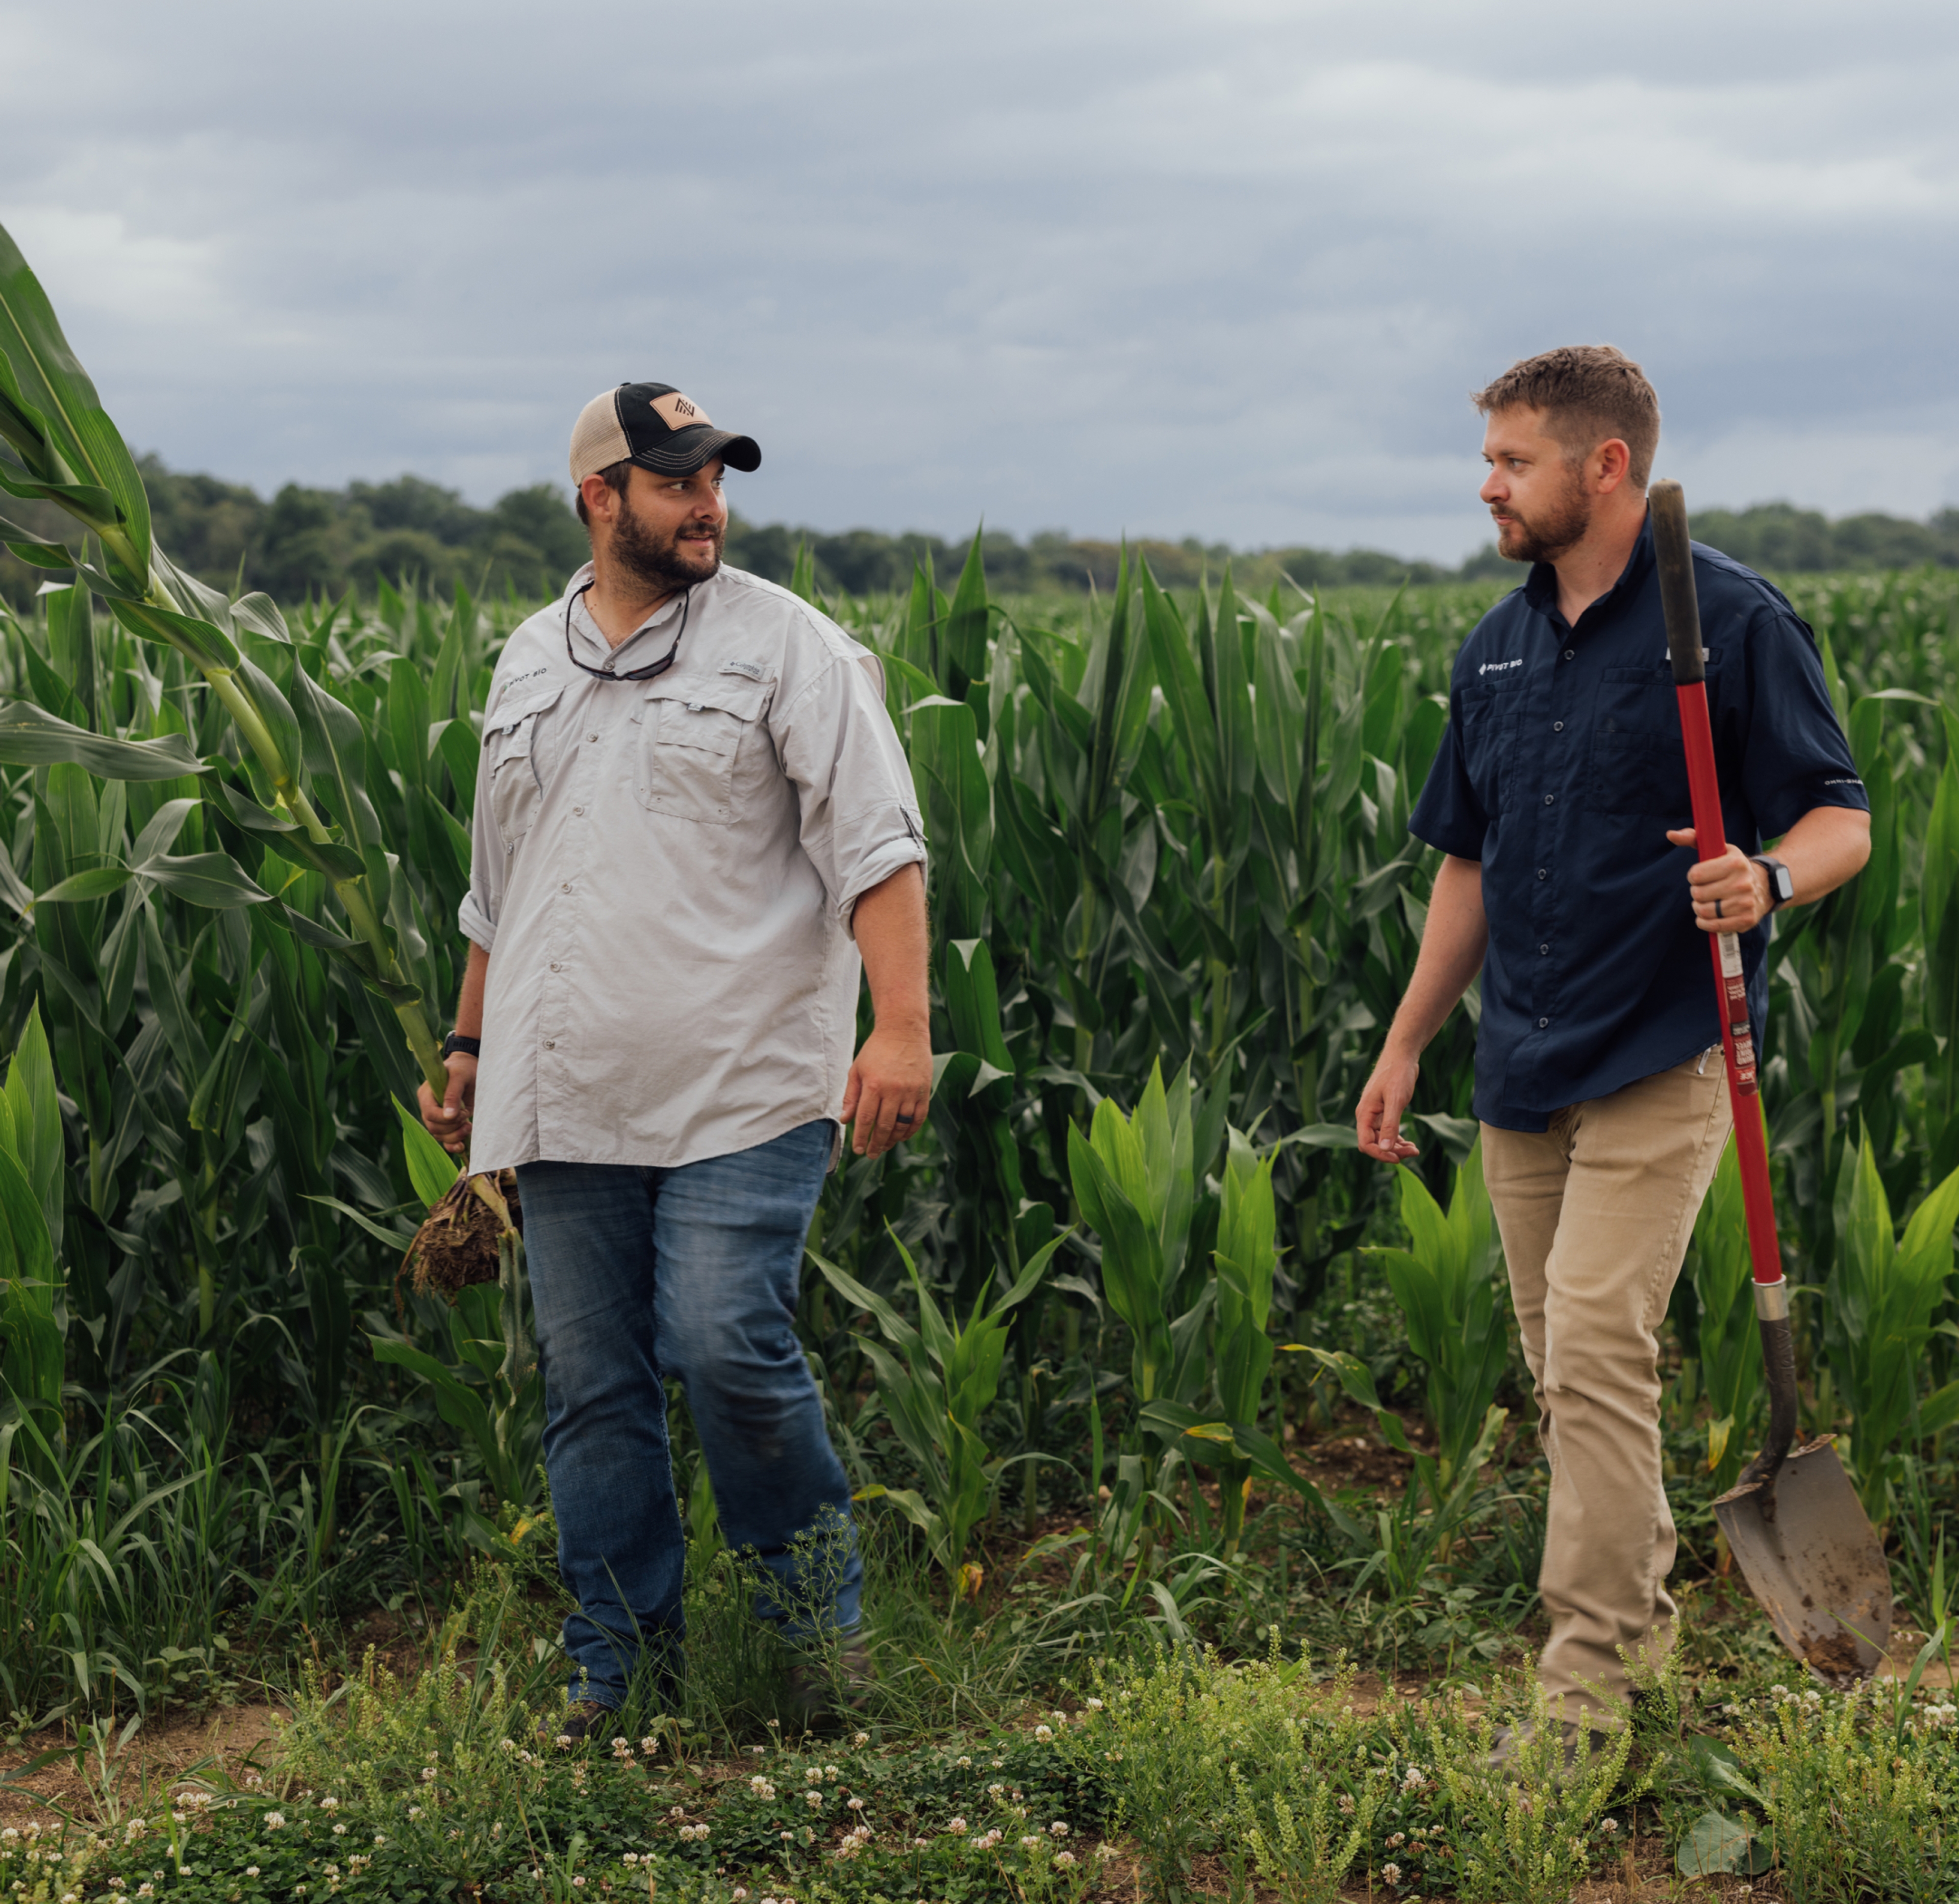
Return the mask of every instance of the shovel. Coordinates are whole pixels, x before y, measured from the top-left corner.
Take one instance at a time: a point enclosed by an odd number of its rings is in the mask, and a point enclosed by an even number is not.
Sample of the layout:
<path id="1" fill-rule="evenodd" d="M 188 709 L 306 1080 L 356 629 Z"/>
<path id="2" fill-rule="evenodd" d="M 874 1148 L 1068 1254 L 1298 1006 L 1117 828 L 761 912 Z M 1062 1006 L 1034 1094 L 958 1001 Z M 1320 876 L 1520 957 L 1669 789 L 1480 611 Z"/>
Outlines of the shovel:
<path id="1" fill-rule="evenodd" d="M 1892 1624 L 1892 1588 L 1881 1545 L 1827 1434 L 1792 1451 L 1798 1424 L 1798 1397 L 1786 1284 L 1780 1261 L 1738 935 L 1709 935 L 1751 1252 L 1755 1300 L 1770 1396 L 1768 1442 L 1714 1509 L 1742 1576 L 1788 1649 L 1822 1683 L 1841 1689 L 1871 1677 L 1887 1654 Z M 1677 481 L 1653 483 L 1649 501 L 1667 638 L 1682 726 L 1698 858 L 1719 858 L 1726 849 L 1706 695 L 1700 625 L 1684 493 Z"/>

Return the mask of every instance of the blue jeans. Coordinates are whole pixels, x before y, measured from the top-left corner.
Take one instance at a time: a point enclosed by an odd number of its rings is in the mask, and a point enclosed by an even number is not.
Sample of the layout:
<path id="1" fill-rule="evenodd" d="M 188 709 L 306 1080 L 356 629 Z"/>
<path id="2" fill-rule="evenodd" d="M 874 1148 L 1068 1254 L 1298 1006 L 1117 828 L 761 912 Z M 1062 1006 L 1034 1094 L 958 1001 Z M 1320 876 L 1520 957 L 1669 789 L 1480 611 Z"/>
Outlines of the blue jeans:
<path id="1" fill-rule="evenodd" d="M 671 1474 L 664 1382 L 681 1382 L 703 1450 L 724 1536 L 731 1548 L 751 1550 L 770 1576 L 756 1609 L 793 1641 L 856 1630 L 862 1580 L 846 1476 L 827 1436 L 819 1395 L 793 1328 L 802 1252 L 837 1128 L 821 1119 L 754 1148 L 673 1169 L 544 1163 L 519 1166 L 525 1253 L 546 1395 L 545 1460 L 560 1534 L 560 1569 L 579 1607 L 564 1625 L 576 1696 L 618 1706 L 643 1642 L 677 1664 L 683 1633 L 684 1537 Z"/>

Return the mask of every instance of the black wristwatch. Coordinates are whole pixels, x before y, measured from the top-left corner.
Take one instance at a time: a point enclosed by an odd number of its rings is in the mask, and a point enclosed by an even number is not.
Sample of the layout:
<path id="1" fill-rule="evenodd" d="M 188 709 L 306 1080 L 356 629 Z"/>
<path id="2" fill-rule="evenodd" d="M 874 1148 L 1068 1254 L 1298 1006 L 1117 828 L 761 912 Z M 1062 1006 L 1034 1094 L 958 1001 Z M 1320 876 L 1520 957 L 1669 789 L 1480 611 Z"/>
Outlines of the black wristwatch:
<path id="1" fill-rule="evenodd" d="M 459 1052 L 474 1058 L 480 1056 L 481 1039 L 452 1032 L 445 1039 L 441 1049 L 441 1055 L 446 1060 L 449 1056 Z"/>
<path id="2" fill-rule="evenodd" d="M 1768 876 L 1771 912 L 1794 900 L 1793 878 L 1785 864 L 1778 859 L 1766 855 L 1750 855 L 1752 862 L 1764 868 Z"/>

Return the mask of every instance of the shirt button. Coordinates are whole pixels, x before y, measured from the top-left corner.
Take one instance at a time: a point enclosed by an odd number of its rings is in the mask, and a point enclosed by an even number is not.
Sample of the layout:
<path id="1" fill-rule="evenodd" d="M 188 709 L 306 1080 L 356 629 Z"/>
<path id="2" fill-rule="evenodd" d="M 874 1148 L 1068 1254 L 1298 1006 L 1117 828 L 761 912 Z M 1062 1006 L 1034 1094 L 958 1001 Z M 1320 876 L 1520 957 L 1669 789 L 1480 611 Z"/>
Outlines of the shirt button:
<path id="1" fill-rule="evenodd" d="M 1548 955 L 1551 948 L 1547 943 L 1540 944 L 1539 949 L 1540 955 L 1544 956 Z M 559 968 L 554 966 L 552 969 L 555 970 Z"/>
<path id="2" fill-rule="evenodd" d="M 1541 1017 L 1538 1022 L 1538 1028 L 1548 1028 L 1549 1020 L 1548 1017 Z"/>
<path id="3" fill-rule="evenodd" d="M 1562 732 L 1564 724 L 1560 721 L 1553 722 L 1554 732 Z"/>
<path id="4" fill-rule="evenodd" d="M 549 969 L 553 972 L 558 972 L 562 970 L 563 967 L 560 962 L 551 962 Z"/>
<path id="5" fill-rule="evenodd" d="M 583 817 L 586 810 L 583 805 L 573 807 L 574 817 Z"/>
<path id="6" fill-rule="evenodd" d="M 1567 648 L 1564 652 L 1563 658 L 1567 661 L 1575 658 L 1575 651 Z"/>
<path id="7" fill-rule="evenodd" d="M 543 1048 L 547 1050 L 555 1049 L 555 1039 L 545 1039 L 544 1042 Z"/>
<path id="8" fill-rule="evenodd" d="M 589 735 L 588 739 L 589 742 L 595 743 L 598 741 L 599 736 L 595 733 Z"/>
<path id="9" fill-rule="evenodd" d="M 1547 880 L 1548 877 L 1548 869 L 1539 868 L 1537 873 L 1537 877 L 1541 881 Z"/>
<path id="10" fill-rule="evenodd" d="M 571 882 L 567 881 L 561 884 L 561 890 L 568 893 L 573 890 Z"/>
<path id="11" fill-rule="evenodd" d="M 1544 798 L 1544 803 L 1547 807 L 1554 803 L 1554 795 L 1547 794 Z"/>

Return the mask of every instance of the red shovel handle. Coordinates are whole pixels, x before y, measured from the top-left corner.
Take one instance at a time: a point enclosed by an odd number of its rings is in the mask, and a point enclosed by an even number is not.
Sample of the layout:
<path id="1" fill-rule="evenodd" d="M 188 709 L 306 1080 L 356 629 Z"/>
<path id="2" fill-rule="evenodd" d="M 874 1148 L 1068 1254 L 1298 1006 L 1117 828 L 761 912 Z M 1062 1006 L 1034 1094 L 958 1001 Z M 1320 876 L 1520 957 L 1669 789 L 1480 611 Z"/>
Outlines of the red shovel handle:
<path id="1" fill-rule="evenodd" d="M 1771 1390 L 1772 1414 L 1769 1449 L 1763 1458 L 1772 1474 L 1793 1436 L 1795 1419 L 1795 1373 L 1757 1078 L 1757 1057 L 1751 1032 L 1738 934 L 1708 935 L 1757 1296 Z M 1681 722 L 1698 858 L 1703 862 L 1724 855 L 1726 846 L 1705 688 L 1705 668 L 1684 492 L 1678 482 L 1661 480 L 1651 485 L 1649 502 L 1662 607 Z"/>

